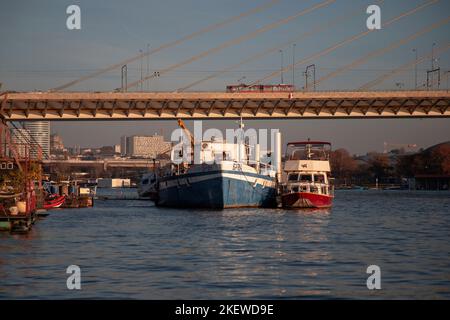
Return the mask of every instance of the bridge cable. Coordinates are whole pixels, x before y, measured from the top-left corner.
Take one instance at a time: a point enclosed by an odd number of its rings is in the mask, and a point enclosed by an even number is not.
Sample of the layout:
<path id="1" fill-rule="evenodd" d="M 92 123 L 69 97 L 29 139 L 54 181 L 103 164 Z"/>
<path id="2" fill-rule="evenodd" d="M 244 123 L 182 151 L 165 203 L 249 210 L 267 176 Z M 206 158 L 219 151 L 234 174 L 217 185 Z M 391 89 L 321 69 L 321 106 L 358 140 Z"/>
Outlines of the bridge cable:
<path id="1" fill-rule="evenodd" d="M 410 68 L 415 66 L 419 64 L 433 56 L 433 54 L 440 54 L 450 49 L 450 43 L 446 44 L 448 45 L 435 49 L 435 53 L 431 53 L 409 62 L 389 72 L 384 74 L 369 82 L 358 88 L 359 91 L 365 91 L 383 82 L 387 79 L 395 75 L 402 73 L 406 71 Z"/>
<path id="2" fill-rule="evenodd" d="M 311 30 L 302 34 L 297 38 L 291 39 L 284 43 L 268 49 L 262 52 L 258 52 L 250 57 L 245 59 L 238 63 L 221 70 L 215 72 L 208 76 L 196 81 L 189 84 L 181 88 L 177 89 L 177 92 L 185 91 L 189 89 L 202 83 L 217 77 L 225 73 L 235 69 L 245 64 L 250 62 L 261 58 L 271 53 L 277 52 L 279 50 L 286 47 L 307 37 L 329 29 L 344 21 L 348 21 L 349 19 L 357 16 L 361 9 L 356 9 L 356 10 L 347 14 L 341 16 L 334 20 L 330 21 L 325 25 L 321 23 Z M 380 4 L 384 2 L 384 0 L 378 0 L 377 2 Z M 366 8 L 365 4 L 363 7 Z"/>
<path id="3" fill-rule="evenodd" d="M 307 63 L 313 61 L 313 60 L 328 54 L 344 46 L 365 36 L 375 31 L 376 30 L 367 30 L 344 40 L 334 45 L 312 55 L 308 57 L 297 61 L 293 64 L 276 71 L 262 78 L 251 83 L 250 86 L 257 85 L 267 80 L 277 76 L 284 72 L 292 70 L 293 67 Z M 403 18 L 411 15 L 431 5 L 435 4 L 441 0 L 432 0 L 427 2 L 394 18 L 383 24 L 382 23 L 382 27 L 386 27 L 394 23 Z"/>
<path id="4" fill-rule="evenodd" d="M 160 51 L 180 44 L 201 35 L 223 27 L 227 25 L 235 22 L 243 18 L 267 9 L 272 6 L 281 1 L 282 0 L 272 0 L 251 10 L 242 13 L 236 16 L 231 17 L 223 21 L 206 27 L 200 30 L 176 40 L 162 45 L 150 51 L 141 53 L 140 54 L 110 66 L 99 70 L 87 75 L 57 87 L 51 89 L 48 91 L 59 91 L 67 88 L 83 81 L 96 77 L 112 70 L 120 68 L 125 65 L 156 53 Z"/>
<path id="5" fill-rule="evenodd" d="M 241 36 L 235 39 L 230 40 L 225 42 L 218 46 L 207 50 L 200 53 L 179 63 L 170 66 L 158 72 L 158 76 L 193 62 L 214 53 L 216 53 L 224 49 L 233 45 L 236 45 L 244 41 L 251 39 L 264 32 L 266 32 L 279 26 L 287 23 L 294 19 L 307 14 L 315 10 L 328 5 L 336 1 L 337 0 L 326 0 L 307 9 L 301 11 L 296 14 L 267 25 L 247 34 Z M 152 78 L 156 78 L 156 75 L 150 75 L 131 83 L 126 86 L 127 89 L 136 86 L 145 81 Z"/>
<path id="6" fill-rule="evenodd" d="M 399 41 L 395 41 L 395 42 L 388 46 L 368 54 L 347 65 L 340 68 L 335 71 L 328 74 L 328 75 L 324 76 L 315 82 L 316 85 L 320 83 L 330 79 L 341 73 L 350 69 L 355 66 L 357 66 L 364 63 L 368 60 L 377 56 L 382 55 L 399 47 L 425 34 L 430 32 L 435 29 L 450 22 L 450 15 L 448 17 L 436 23 L 432 24 L 410 36 Z"/>

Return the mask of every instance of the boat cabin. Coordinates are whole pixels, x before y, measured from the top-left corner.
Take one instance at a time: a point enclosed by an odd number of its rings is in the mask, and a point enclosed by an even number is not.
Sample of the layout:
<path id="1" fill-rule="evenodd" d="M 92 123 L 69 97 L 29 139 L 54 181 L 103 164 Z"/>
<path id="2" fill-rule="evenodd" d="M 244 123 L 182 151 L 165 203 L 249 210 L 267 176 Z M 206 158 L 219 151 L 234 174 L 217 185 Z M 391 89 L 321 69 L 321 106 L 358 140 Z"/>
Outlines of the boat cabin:
<path id="1" fill-rule="evenodd" d="M 282 180 L 283 182 L 283 193 L 309 193 L 332 196 L 334 192 L 332 184 L 333 179 L 330 178 L 331 170 L 329 160 L 329 153 L 331 149 L 331 144 L 326 142 L 314 141 L 307 141 L 305 142 L 296 142 L 288 144 L 285 156 L 285 161 Z"/>

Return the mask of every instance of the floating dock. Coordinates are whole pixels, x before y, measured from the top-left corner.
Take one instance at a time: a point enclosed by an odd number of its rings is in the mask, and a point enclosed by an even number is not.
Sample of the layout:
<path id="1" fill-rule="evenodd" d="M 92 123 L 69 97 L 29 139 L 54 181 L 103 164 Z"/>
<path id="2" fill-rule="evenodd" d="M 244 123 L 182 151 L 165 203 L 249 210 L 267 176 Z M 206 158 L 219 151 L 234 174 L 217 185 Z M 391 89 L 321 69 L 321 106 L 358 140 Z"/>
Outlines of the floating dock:
<path id="1" fill-rule="evenodd" d="M 37 216 L 35 212 L 30 213 L 26 214 L 20 214 L 14 215 L 5 211 L 4 208 L 1 208 L 0 213 L 0 231 L 8 231 L 14 233 L 25 233 L 31 230 L 32 226 L 35 222 L 37 218 Z"/>

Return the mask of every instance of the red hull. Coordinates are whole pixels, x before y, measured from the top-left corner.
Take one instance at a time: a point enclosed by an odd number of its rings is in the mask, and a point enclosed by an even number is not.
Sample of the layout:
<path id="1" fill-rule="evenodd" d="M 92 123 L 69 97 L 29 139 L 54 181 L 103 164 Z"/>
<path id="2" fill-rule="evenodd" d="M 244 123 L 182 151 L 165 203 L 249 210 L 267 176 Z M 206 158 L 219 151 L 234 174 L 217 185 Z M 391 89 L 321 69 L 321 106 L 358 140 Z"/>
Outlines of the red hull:
<path id="1" fill-rule="evenodd" d="M 65 196 L 63 195 L 50 200 L 45 200 L 43 208 L 46 209 L 58 208 L 62 205 L 64 204 L 65 200 Z"/>
<path id="2" fill-rule="evenodd" d="M 288 208 L 328 208 L 332 206 L 333 197 L 325 195 L 311 193 L 301 192 L 296 193 L 288 193 L 282 195 L 282 203 L 283 207 Z"/>

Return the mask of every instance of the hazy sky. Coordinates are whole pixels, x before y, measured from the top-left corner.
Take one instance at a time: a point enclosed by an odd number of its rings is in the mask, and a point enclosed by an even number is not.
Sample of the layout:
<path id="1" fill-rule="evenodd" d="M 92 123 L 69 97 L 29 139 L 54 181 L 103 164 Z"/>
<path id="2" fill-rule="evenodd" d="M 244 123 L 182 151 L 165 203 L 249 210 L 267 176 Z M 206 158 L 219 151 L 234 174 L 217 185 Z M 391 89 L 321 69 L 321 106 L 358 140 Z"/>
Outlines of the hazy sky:
<path id="1" fill-rule="evenodd" d="M 32 1 L 17 0 L 4 3 L 0 11 L 0 80 L 3 84 L 2 90 L 46 90 L 137 54 L 139 49 L 154 48 L 251 9 L 269 1 L 205 0 L 186 1 L 178 0 L 153 1 L 133 0 L 128 1 L 112 0 L 46 0 Z M 269 48 L 278 46 L 292 39 L 297 39 L 295 54 L 297 61 L 367 29 L 365 7 L 377 0 L 337 0 L 336 2 L 244 42 L 184 66 L 144 85 L 152 91 L 171 91 Z M 424 147 L 450 139 L 450 119 L 428 119 L 424 120 L 321 120 L 251 121 L 248 126 L 281 128 L 287 141 L 308 138 L 330 140 L 338 147 L 345 147 L 357 153 L 373 150 L 382 150 L 384 141 L 395 143 L 415 143 Z M 150 72 L 159 70 L 273 22 L 292 15 L 322 1 L 318 0 L 297 1 L 281 0 L 270 8 L 156 54 L 142 61 L 144 75 L 147 71 L 147 60 Z M 314 61 L 317 66 L 317 79 L 376 50 L 397 42 L 427 26 L 448 16 L 450 12 L 450 0 L 441 0 L 431 6 Z M 433 42 L 438 47 L 450 42 L 450 25 L 445 25 L 410 42 L 320 84 L 317 90 L 342 90 L 355 89 L 369 81 L 415 58 L 413 48 L 417 48 L 419 55 L 430 54 Z M 175 121 L 136 121 L 128 122 L 54 122 L 51 127 L 62 136 L 66 145 L 100 146 L 117 143 L 120 135 L 162 133 L 167 136 L 176 125 Z M 226 85 L 244 77 L 246 82 L 256 80 L 280 68 L 281 54 L 277 51 L 191 89 L 200 91 L 209 90 L 223 91 Z M 116 70 L 73 87 L 69 90 L 86 91 L 112 90 L 120 86 L 120 70 Z M 386 21 L 428 1 L 424 0 L 386 0 L 382 5 L 382 20 Z M 412 88 L 414 84 L 414 67 L 404 73 L 391 78 L 374 89 Z M 69 31 L 66 27 L 66 7 L 74 3 L 81 7 L 81 30 Z M 305 37 L 301 35 L 347 14 L 347 19 L 313 36 Z M 140 78 L 140 60 L 128 66 L 130 83 Z M 420 86 L 424 82 L 432 61 L 428 60 L 418 66 Z M 439 55 L 437 63 L 443 70 L 449 70 L 450 55 L 448 51 Z M 305 65 L 295 69 L 295 83 L 300 87 L 304 85 L 304 73 Z M 283 49 L 283 65 L 292 63 L 292 45 Z M 206 124 L 222 128 L 235 126 L 233 121 L 220 121 Z M 292 83 L 292 72 L 284 73 L 284 82 Z M 441 88 L 449 86 L 444 76 Z M 281 79 L 275 78 L 269 81 L 277 84 Z"/>

